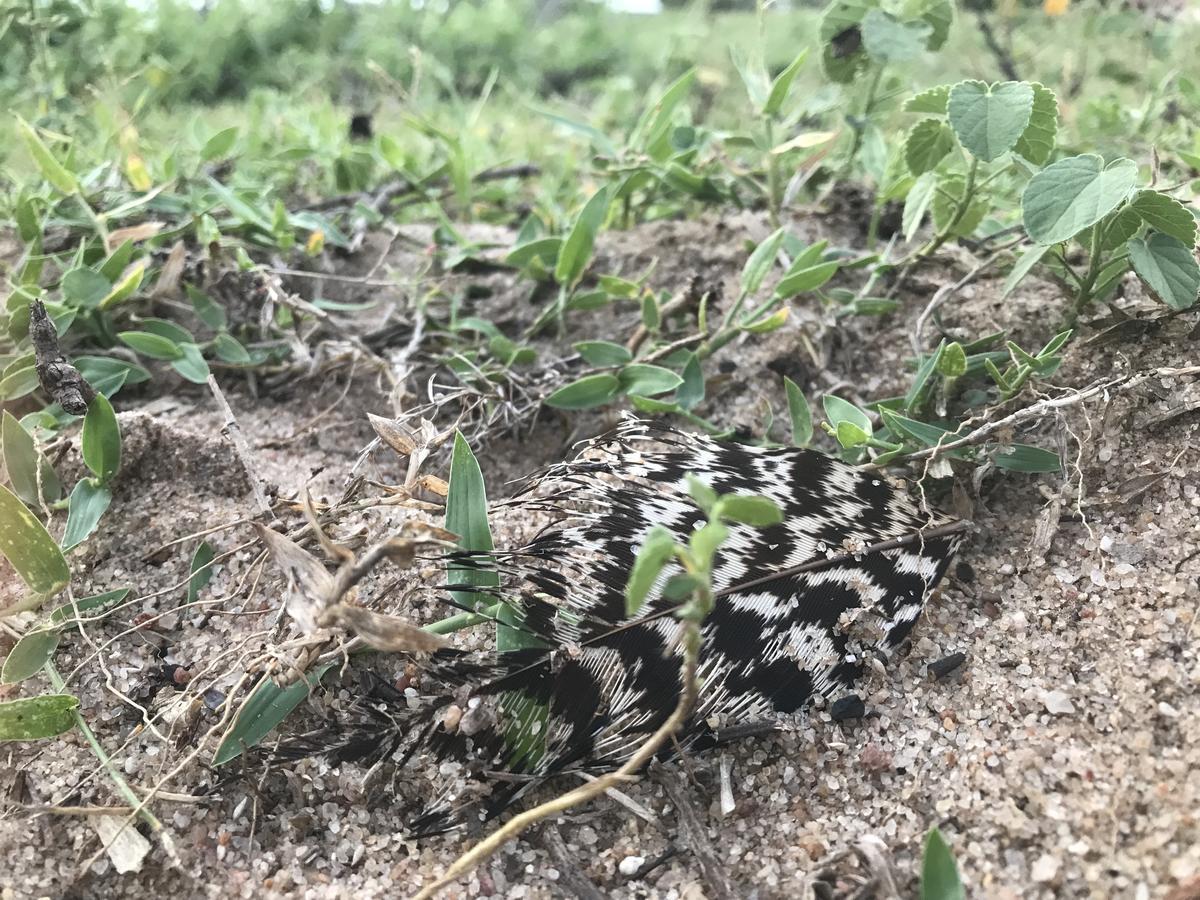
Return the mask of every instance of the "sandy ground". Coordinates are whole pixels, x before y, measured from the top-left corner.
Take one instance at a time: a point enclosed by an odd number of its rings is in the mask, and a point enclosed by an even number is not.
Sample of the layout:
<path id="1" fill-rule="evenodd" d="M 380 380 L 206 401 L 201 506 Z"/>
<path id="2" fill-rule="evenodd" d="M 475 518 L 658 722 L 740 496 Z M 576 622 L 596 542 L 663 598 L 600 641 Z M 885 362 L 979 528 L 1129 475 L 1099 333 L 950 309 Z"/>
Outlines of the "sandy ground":
<path id="1" fill-rule="evenodd" d="M 970 511 L 978 530 L 903 656 L 861 686 L 867 717 L 838 724 L 819 710 L 786 731 L 690 759 L 690 796 L 723 866 L 748 897 L 854 896 L 865 870 L 861 857 L 842 852 L 865 841 L 885 849 L 901 896 L 914 896 L 923 834 L 937 824 L 954 849 L 971 897 L 1187 897 L 1200 878 L 1200 554 L 1198 452 L 1200 381 L 1162 378 L 1064 410 L 1021 439 L 1062 449 L 1072 462 L 1066 478 L 992 473 L 954 508 Z M 395 897 L 409 894 L 458 855 L 463 837 L 408 841 L 401 830 L 415 778 L 310 760 L 270 772 L 257 763 L 218 788 L 208 767 L 217 715 L 200 702 L 197 722 L 144 727 L 146 716 L 231 687 L 270 640 L 280 595 L 273 568 L 262 569 L 244 523 L 208 537 L 224 559 L 196 605 L 181 609 L 194 538 L 154 552 L 187 534 L 240 520 L 253 511 L 246 482 L 210 396 L 161 376 L 158 391 L 119 395 L 126 459 L 101 533 L 72 556 L 75 596 L 132 585 L 128 604 L 66 637 L 56 659 L 99 738 L 134 788 L 147 790 L 184 763 L 163 788 L 199 799 L 153 805 L 181 859 L 175 868 L 156 839 L 139 872 L 120 874 L 103 854 L 91 819 L 59 814 L 28 815 L 30 806 L 111 806 L 120 803 L 80 735 L 0 750 L 2 896 L 9 897 Z M 656 818 L 652 825 L 607 798 L 559 819 L 567 862 L 533 838 L 517 843 L 445 895 L 449 897 L 573 897 L 572 877 L 584 875 L 607 897 L 712 897 L 662 786 L 652 777 L 627 791 Z M 767 406 L 784 416 L 781 373 L 795 378 L 813 400 L 826 390 L 864 399 L 893 394 L 904 384 L 912 318 L 954 268 L 948 261 L 916 279 L 901 311 L 882 319 L 847 319 L 817 340 L 826 364 L 818 366 L 801 348 L 798 329 L 818 327 L 821 317 L 798 310 L 784 330 L 721 353 L 701 414 L 760 433 Z M 233 376 L 221 377 L 253 452 L 255 473 L 280 497 L 293 497 L 306 483 L 321 500 L 337 500 L 372 433 L 364 414 L 392 409 L 370 372 L 340 369 L 252 394 Z M 694 275 L 733 294 L 747 239 L 761 238 L 766 226 L 750 215 L 722 222 L 658 223 L 604 239 L 597 270 L 635 274 L 657 258 L 652 284 L 677 291 Z M 1070 389 L 1119 373 L 1196 364 L 1198 315 L 1191 312 L 1115 343 L 1075 345 L 1053 385 Z M 969 286 L 944 313 L 943 326 L 973 337 L 1006 326 L 1032 345 L 1049 337 L 1062 310 L 1051 286 L 1034 281 L 1004 302 L 996 279 Z M 571 420 L 545 413 L 518 438 L 497 438 L 479 449 L 492 496 L 503 496 L 505 480 L 562 457 L 572 441 L 612 420 L 609 412 Z M 373 291 L 383 301 L 357 330 L 376 328 L 388 303 L 430 284 L 419 235 L 388 247 L 377 235 L 360 258 L 338 264 L 339 273 L 363 273 L 387 250 L 383 266 L 403 287 Z M 444 294 L 472 285 L 467 306 L 499 324 L 526 321 L 535 308 L 507 274 L 482 271 L 440 281 Z M 414 573 L 388 569 L 365 583 L 362 594 L 423 623 L 445 615 Z M 298 728 L 346 705 L 357 686 L 353 670 L 330 676 L 286 728 Z M 347 516 L 336 532 L 342 539 L 380 538 L 413 512 L 392 508 Z M 834 216 L 798 220 L 797 233 L 852 245 L 857 230 Z M 637 313 L 580 318 L 581 336 L 628 334 Z M 402 462 L 384 450 L 358 471 L 382 483 L 402 481 Z M 721 762 L 731 767 L 735 810 L 722 817 L 717 797 Z M 500 517 L 493 525 L 500 544 L 518 541 L 530 524 Z M 933 679 L 926 667 L 954 652 L 967 661 L 946 678 Z M 1137 316 L 1161 311 L 1132 290 L 1123 303 Z M 370 665 L 390 678 L 402 673 L 403 659 L 376 657 Z M 351 300 L 363 289 L 330 283 L 317 289 Z M 75 446 L 60 467 L 69 483 L 80 467 Z M 47 689 L 36 679 L 4 692 L 14 697 Z M 664 854 L 669 857 L 643 876 L 623 875 Z M 173 683 L 181 668 L 191 677 L 185 694 Z M 435 457 L 426 470 L 445 476 L 444 462 Z"/>

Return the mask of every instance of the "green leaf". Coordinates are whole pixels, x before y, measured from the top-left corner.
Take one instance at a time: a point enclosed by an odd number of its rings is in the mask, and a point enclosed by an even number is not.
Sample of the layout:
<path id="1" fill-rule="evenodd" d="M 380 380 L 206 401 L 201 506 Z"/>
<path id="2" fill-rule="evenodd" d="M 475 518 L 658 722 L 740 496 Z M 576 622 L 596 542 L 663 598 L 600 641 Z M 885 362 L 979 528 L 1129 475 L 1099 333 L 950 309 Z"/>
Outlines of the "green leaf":
<path id="1" fill-rule="evenodd" d="M 140 354 L 154 359 L 167 360 L 177 360 L 183 356 L 183 351 L 180 346 L 173 341 L 160 335 L 141 331 L 127 331 L 116 334 L 119 339 Z"/>
<path id="2" fill-rule="evenodd" d="M 214 133 L 205 143 L 200 153 L 201 160 L 206 162 L 223 158 L 228 154 L 237 138 L 238 132 L 238 127 L 230 127 Z"/>
<path id="3" fill-rule="evenodd" d="M 965 179 L 958 175 L 942 178 L 939 183 L 942 191 L 935 194 L 932 201 L 932 216 L 935 228 L 941 231 L 950 227 L 956 204 L 962 197 L 966 189 Z M 985 197 L 977 195 L 969 204 L 966 210 L 950 232 L 956 236 L 969 236 L 976 230 L 990 209 L 990 201 Z"/>
<path id="4" fill-rule="evenodd" d="M 178 345 L 181 354 L 180 358 L 173 360 L 171 364 L 174 369 L 187 380 L 196 384 L 206 384 L 210 373 L 209 367 L 203 356 L 199 347 L 193 343 L 182 343 Z"/>
<path id="5" fill-rule="evenodd" d="M 713 559 L 717 550 L 725 542 L 729 534 L 728 529 L 720 520 L 712 520 L 702 527 L 692 531 L 689 540 L 689 547 L 693 555 L 704 569 L 711 570 Z"/>
<path id="6" fill-rule="evenodd" d="M 1011 444 L 1006 451 L 992 454 L 992 460 L 998 468 L 1025 473 L 1059 473 L 1063 466 L 1057 453 L 1034 446 L 1022 444 Z"/>
<path id="7" fill-rule="evenodd" d="M 919 365 L 913 382 L 904 398 L 903 407 L 906 411 L 912 412 L 921 403 L 930 378 L 935 371 L 941 355 L 944 351 L 946 342 L 944 338 L 933 353 L 924 357 Z"/>
<path id="8" fill-rule="evenodd" d="M 929 831 L 925 844 L 922 865 L 920 900 L 965 900 L 966 895 L 960 879 L 954 857 L 937 827 Z"/>
<path id="9" fill-rule="evenodd" d="M 115 413 L 108 399 L 103 394 L 98 394 L 89 405 L 83 424 L 81 441 L 83 458 L 87 466 L 101 482 L 107 482 L 116 474 L 120 466 L 121 454 L 121 434 Z"/>
<path id="10" fill-rule="evenodd" d="M 758 245 L 746 261 L 741 274 L 741 294 L 748 296 L 755 294 L 758 290 L 762 282 L 773 266 L 778 255 L 780 246 L 786 235 L 785 229 L 781 228 L 773 232 Z"/>
<path id="11" fill-rule="evenodd" d="M 967 370 L 967 360 L 965 350 L 958 341 L 947 344 L 938 360 L 937 370 L 942 376 L 951 378 L 963 376 Z"/>
<path id="12" fill-rule="evenodd" d="M 596 236 L 602 226 L 607 214 L 610 197 L 610 187 L 606 186 L 598 190 L 583 207 L 559 253 L 555 269 L 555 281 L 571 289 L 579 282 L 592 256 Z"/>
<path id="13" fill-rule="evenodd" d="M 1029 124 L 1033 109 L 1034 90 L 1027 82 L 1006 82 L 989 85 L 979 81 L 964 81 L 953 86 L 950 91 L 947 109 L 949 122 L 963 147 L 980 160 L 993 161 L 1014 147 Z"/>
<path id="14" fill-rule="evenodd" d="M 943 158 L 954 148 L 954 135 L 948 125 L 939 119 L 927 118 L 915 125 L 906 138 L 904 146 L 904 158 L 910 172 L 915 175 L 921 175 L 934 169 Z"/>
<path id="15" fill-rule="evenodd" d="M 105 276 L 89 268 L 78 267 L 70 270 L 64 274 L 60 283 L 60 290 L 64 302 L 78 307 L 94 308 L 112 291 L 112 284 Z"/>
<path id="16" fill-rule="evenodd" d="M 64 194 L 78 193 L 79 187 L 74 175 L 62 166 L 43 142 L 35 130 L 21 117 L 17 116 L 17 126 L 28 151 L 44 177 L 55 189 Z"/>
<path id="17" fill-rule="evenodd" d="M 790 91 L 796 76 L 806 60 L 808 55 L 808 47 L 800 52 L 789 66 L 777 76 L 772 85 L 771 90 L 763 109 L 764 115 L 771 116 L 776 115 L 781 109 Z"/>
<path id="18" fill-rule="evenodd" d="M 210 188 L 229 211 L 238 219 L 245 223 L 256 227 L 269 234 L 273 232 L 273 224 L 271 218 L 264 212 L 256 208 L 240 198 L 230 189 L 216 180 L 210 177 L 208 183 Z"/>
<path id="19" fill-rule="evenodd" d="M 1152 233 L 1145 239 L 1133 239 L 1128 243 L 1130 259 L 1135 271 L 1166 304 L 1176 310 L 1189 309 L 1196 301 L 1200 286 L 1200 267 L 1192 249 L 1173 237 L 1159 233 Z"/>
<path id="20" fill-rule="evenodd" d="M 683 383 L 683 379 L 673 371 L 659 366 L 635 363 L 623 368 L 619 374 L 620 385 L 626 393 L 633 395 L 654 396 L 673 391 Z"/>
<path id="21" fill-rule="evenodd" d="M 178 344 L 189 343 L 194 343 L 194 336 L 186 329 L 172 321 L 156 318 L 140 319 L 138 323 L 145 332 L 158 335 Z"/>
<path id="22" fill-rule="evenodd" d="M 1140 190 L 1128 205 L 1153 229 L 1174 238 L 1190 248 L 1195 246 L 1197 234 L 1197 222 L 1192 213 L 1179 201 L 1165 194 L 1152 190 Z"/>
<path id="23" fill-rule="evenodd" d="M 8 684 L 20 682 L 39 672 L 58 647 L 60 640 L 60 635 L 58 629 L 44 629 L 27 633 L 15 644 L 4 662 L 0 675 L 0 682 Z"/>
<path id="24" fill-rule="evenodd" d="M 217 355 L 222 361 L 234 365 L 249 365 L 253 363 L 253 358 L 243 345 L 227 333 L 218 333 L 213 340 L 213 346 Z"/>
<path id="25" fill-rule="evenodd" d="M 111 502 L 111 492 L 107 487 L 91 478 L 84 478 L 77 483 L 70 496 L 68 503 L 68 517 L 62 540 L 62 551 L 66 552 L 83 542 L 95 531 L 99 521 Z"/>
<path id="26" fill-rule="evenodd" d="M 144 261 L 133 266 L 130 270 L 119 282 L 115 284 L 110 292 L 98 302 L 97 309 L 107 311 L 132 296 L 140 286 L 145 273 L 146 266 Z"/>
<path id="27" fill-rule="evenodd" d="M 641 303 L 641 317 L 643 326 L 650 332 L 655 333 L 660 329 L 661 323 L 661 315 L 658 302 L 654 294 L 647 292 L 643 297 Z"/>
<path id="28" fill-rule="evenodd" d="M 904 105 L 904 111 L 916 113 L 938 115 L 946 115 L 952 85 L 941 85 L 921 92 L 909 99 Z"/>
<path id="29" fill-rule="evenodd" d="M 55 594 L 69 583 L 70 573 L 62 551 L 42 524 L 14 493 L 0 484 L 0 553 L 6 558 L 32 591 L 49 596 Z"/>
<path id="30" fill-rule="evenodd" d="M 32 364 L 7 370 L 0 380 L 0 401 L 17 399 L 31 393 L 39 387 L 39 380 L 35 366 Z"/>
<path id="31" fill-rule="evenodd" d="M 1027 185 L 1022 198 L 1023 219 L 1027 232 L 1037 243 L 1052 244 L 1068 240 L 1099 221 L 1125 201 L 1133 189 L 1137 179 L 1137 163 L 1122 157 L 1105 166 L 1101 157 L 1094 154 L 1084 154 L 1059 160 L 1035 175 Z"/>
<path id="32" fill-rule="evenodd" d="M 608 275 L 602 275 L 598 277 L 599 287 L 606 293 L 614 297 L 625 299 L 635 299 L 641 291 L 641 286 L 636 282 L 616 276 Z"/>
<path id="33" fill-rule="evenodd" d="M 1036 166 L 1045 165 L 1052 154 L 1056 143 L 1058 110 L 1056 97 L 1053 91 L 1038 83 L 1033 83 L 1034 100 L 1029 122 L 1014 148 L 1015 152 Z"/>
<path id="34" fill-rule="evenodd" d="M 671 532 L 662 525 L 655 525 L 647 534 L 636 556 L 626 587 L 626 614 L 631 617 L 635 616 L 642 608 L 654 583 L 675 552 L 675 539 Z"/>
<path id="35" fill-rule="evenodd" d="M 789 315 L 789 308 L 785 306 L 778 309 L 772 314 L 755 318 L 748 322 L 744 320 L 739 323 L 742 329 L 750 333 L 759 334 L 769 333 L 778 329 L 786 323 Z"/>
<path id="36" fill-rule="evenodd" d="M 742 82 L 752 106 L 757 109 L 764 109 L 770 93 L 767 74 L 764 70 L 760 59 L 752 62 L 743 55 L 737 47 L 731 45 L 729 49 L 731 61 Z"/>
<path id="37" fill-rule="evenodd" d="M 921 19 L 931 25 L 932 33 L 927 42 L 927 49 L 934 51 L 939 50 L 945 44 L 955 17 L 955 5 L 953 0 L 932 0 L 932 2 L 917 3 L 917 7 L 924 6 L 919 14 Z"/>
<path id="38" fill-rule="evenodd" d="M 676 401 L 682 409 L 692 410 L 702 402 L 705 396 L 706 387 L 699 358 L 695 353 L 689 353 L 687 362 L 682 370 L 682 382 L 676 392 Z"/>
<path id="39" fill-rule="evenodd" d="M 688 494 L 696 504 L 706 515 L 710 515 L 719 498 L 714 489 L 690 473 L 685 476 L 685 482 Z"/>
<path id="40" fill-rule="evenodd" d="M 867 63 L 867 57 L 862 48 L 862 35 L 861 22 L 867 11 L 880 5 L 874 0 L 833 0 L 822 17 L 819 32 L 819 40 L 822 46 L 822 64 L 826 74 L 832 81 L 843 84 L 851 82 L 861 67 Z"/>
<path id="41" fill-rule="evenodd" d="M 913 59 L 923 52 L 933 32 L 933 28 L 928 22 L 918 21 L 903 23 L 879 9 L 870 9 L 861 22 L 863 42 L 869 56 L 878 63 L 885 64 Z"/>
<path id="42" fill-rule="evenodd" d="M 602 405 L 617 396 L 621 391 L 621 381 L 613 374 L 601 373 L 583 377 L 551 393 L 544 402 L 549 406 L 560 409 L 572 410 L 587 409 Z"/>
<path id="43" fill-rule="evenodd" d="M 920 227 L 926 213 L 936 194 L 937 186 L 937 176 L 932 172 L 926 172 L 916 179 L 906 198 L 902 215 L 902 225 L 905 241 L 910 242 Z"/>
<path id="44" fill-rule="evenodd" d="M 668 87 L 656 102 L 643 113 L 630 138 L 630 144 L 645 150 L 652 158 L 661 161 L 671 154 L 669 144 L 664 147 L 665 139 L 670 133 L 674 111 L 686 97 L 698 73 L 694 68 L 688 70 Z"/>
<path id="45" fill-rule="evenodd" d="M 59 626 L 75 618 L 77 609 L 81 613 L 101 610 L 120 603 L 131 593 L 131 588 L 120 588 L 76 600 L 74 605 L 69 603 L 61 605 L 52 612 L 49 618 L 50 625 Z"/>
<path id="46" fill-rule="evenodd" d="M 305 699 L 327 671 L 335 665 L 336 661 L 330 661 L 319 666 L 291 684 L 284 686 L 278 685 L 268 677 L 263 678 L 250 696 L 237 712 L 233 726 L 214 754 L 212 764 L 218 768 L 241 755 L 244 750 L 256 746 L 266 737 Z"/>
<path id="47" fill-rule="evenodd" d="M 864 445 L 870 438 L 872 433 L 849 421 L 841 421 L 836 424 L 835 436 L 841 446 L 847 449 Z"/>
<path id="48" fill-rule="evenodd" d="M 835 426 L 844 421 L 854 425 L 868 436 L 872 434 L 873 429 L 869 416 L 853 404 L 835 395 L 827 394 L 823 397 L 823 406 L 828 419 Z"/>
<path id="49" fill-rule="evenodd" d="M 189 283 L 185 283 L 184 288 L 198 318 L 213 331 L 221 331 L 226 327 L 227 319 L 224 308 L 205 293 Z"/>
<path id="50" fill-rule="evenodd" d="M 51 503 L 61 498 L 62 489 L 57 474 L 46 458 L 38 450 L 33 438 L 13 415 L 5 409 L 0 415 L 0 451 L 14 492 L 29 506 L 35 508 L 43 501 Z M 41 497 L 39 498 L 38 485 L 39 477 L 41 482 Z"/>
<path id="51" fill-rule="evenodd" d="M 190 574 L 187 591 L 187 604 L 194 604 L 199 598 L 200 591 L 212 580 L 214 572 L 211 564 L 215 558 L 215 553 L 211 545 L 206 541 L 201 541 L 192 557 L 189 570 Z"/>
<path id="52" fill-rule="evenodd" d="M 817 289 L 829 281 L 838 271 L 840 264 L 837 260 L 820 263 L 798 270 L 793 269 L 780 281 L 775 290 L 775 297 L 789 298 L 803 292 Z"/>
<path id="53" fill-rule="evenodd" d="M 807 447 L 812 440 L 813 432 L 813 426 L 810 408 L 802 391 L 792 379 L 784 375 L 784 381 L 792 432 L 792 444 L 797 447 Z"/>
<path id="54" fill-rule="evenodd" d="M 625 346 L 609 341 L 585 341 L 574 344 L 574 348 L 589 365 L 603 367 L 624 365 L 632 360 L 632 354 Z"/>
<path id="55" fill-rule="evenodd" d="M 1008 296 L 1042 258 L 1054 245 L 1048 244 L 1042 244 L 1030 247 L 1023 253 L 1014 265 L 1004 283 L 1002 298 Z"/>
<path id="56" fill-rule="evenodd" d="M 536 260 L 546 267 L 553 266 L 559 257 L 564 241 L 559 237 L 548 237 L 535 239 L 515 247 L 504 259 L 507 264 L 520 269 L 525 269 Z"/>
<path id="57" fill-rule="evenodd" d="M 489 554 L 494 548 L 488 518 L 488 508 L 485 484 L 479 464 L 468 443 L 460 432 L 456 432 L 452 454 L 445 520 L 446 529 L 458 535 L 458 545 L 461 549 Z M 447 571 L 448 583 L 487 588 L 499 587 L 499 575 L 494 571 L 478 567 L 449 565 Z M 491 603 L 472 592 L 456 592 L 452 594 L 458 602 L 470 608 Z"/>
<path id="58" fill-rule="evenodd" d="M 74 696 L 63 694 L 50 694 L 36 697 L 0 702 L 0 741 L 20 741 L 41 739 L 55 736 L 71 729 L 74 725 L 79 702 Z"/>
<path id="59" fill-rule="evenodd" d="M 721 518 L 756 527 L 762 527 L 782 523 L 783 513 L 779 506 L 770 498 L 759 495 L 739 495 L 726 495 L 720 499 L 716 507 L 717 513 Z"/>
<path id="60" fill-rule="evenodd" d="M 1122 246 L 1139 232 L 1143 224 L 1142 218 L 1129 204 L 1128 203 L 1095 227 L 1105 228 L 1102 244 L 1102 251 L 1112 251 Z"/>

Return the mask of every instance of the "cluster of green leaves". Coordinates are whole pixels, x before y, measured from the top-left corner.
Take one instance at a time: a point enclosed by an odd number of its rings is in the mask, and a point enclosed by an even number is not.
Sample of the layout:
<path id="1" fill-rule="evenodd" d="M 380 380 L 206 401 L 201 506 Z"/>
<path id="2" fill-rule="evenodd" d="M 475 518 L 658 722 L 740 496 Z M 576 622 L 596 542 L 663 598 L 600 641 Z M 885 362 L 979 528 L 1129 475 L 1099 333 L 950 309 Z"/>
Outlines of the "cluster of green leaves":
<path id="1" fill-rule="evenodd" d="M 645 535 L 630 573 L 626 588 L 626 614 L 632 618 L 638 615 L 663 575 L 668 574 L 659 593 L 667 600 L 682 604 L 677 616 L 685 620 L 701 623 L 711 610 L 713 601 L 712 576 L 717 552 L 728 538 L 730 522 L 761 528 L 782 522 L 782 512 L 775 502 L 764 496 L 739 494 L 719 495 L 698 477 L 687 475 L 688 494 L 708 519 L 704 524 L 691 532 L 686 543 L 678 542 L 670 530 L 660 525 L 653 526 Z"/>
<path id="2" fill-rule="evenodd" d="M 642 329 L 651 339 L 640 343 L 638 356 L 621 344 L 603 340 L 580 341 L 573 346 L 590 370 L 545 398 L 548 406 L 568 410 L 595 408 L 625 396 L 641 412 L 675 414 L 711 431 L 713 427 L 692 412 L 704 399 L 706 390 L 703 362 L 732 340 L 744 335 L 761 335 L 781 328 L 788 319 L 787 302 L 807 292 L 822 297 L 820 290 L 836 274 L 842 263 L 823 240 L 806 247 L 785 228 L 778 228 L 751 252 L 741 274 L 739 294 L 721 318 L 710 326 L 709 296 L 701 296 L 696 314 L 697 332 L 683 343 L 695 345 L 678 347 L 679 336 L 666 334 L 663 310 L 668 298 L 645 289 L 640 283 L 602 276 L 600 290 L 640 302 Z M 786 268 L 765 299 L 759 296 L 769 273 L 782 261 Z"/>
<path id="3" fill-rule="evenodd" d="M 1049 377 L 1063 362 L 1059 351 L 1070 337 L 1070 331 L 1057 335 L 1037 354 L 1028 353 L 1010 340 L 1003 351 L 989 349 L 1001 336 L 994 335 L 969 345 L 942 340 L 934 351 L 916 359 L 917 370 L 908 391 L 903 396 L 880 399 L 863 409 L 831 393 L 821 399 L 826 419 L 819 426 L 838 443 L 844 460 L 858 464 L 870 459 L 878 465 L 904 462 L 907 457 L 928 452 L 964 436 L 963 426 L 938 413 L 952 403 L 969 409 L 993 401 L 993 393 L 978 386 L 985 375 L 991 378 L 1001 399 L 1012 397 L 1032 376 Z M 996 442 L 975 446 L 962 446 L 944 452 L 944 457 L 979 464 L 988 460 L 997 468 L 1028 473 L 1060 471 L 1061 461 L 1056 453 L 1026 443 Z M 801 389 L 786 377 L 785 382 L 793 444 L 805 447 L 813 437 L 813 417 Z M 948 467 L 935 467 L 928 473 L 933 477 L 952 474 Z"/>

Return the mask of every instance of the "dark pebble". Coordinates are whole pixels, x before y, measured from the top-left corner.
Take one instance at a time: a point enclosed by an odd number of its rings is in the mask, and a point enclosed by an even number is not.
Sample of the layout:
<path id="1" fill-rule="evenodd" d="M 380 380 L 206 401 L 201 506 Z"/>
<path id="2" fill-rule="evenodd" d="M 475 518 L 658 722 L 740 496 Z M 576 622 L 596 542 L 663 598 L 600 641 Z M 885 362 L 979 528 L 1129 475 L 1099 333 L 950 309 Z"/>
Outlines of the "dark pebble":
<path id="1" fill-rule="evenodd" d="M 943 656 L 941 659 L 935 660 L 929 664 L 929 674 L 936 678 L 944 678 L 960 666 L 967 661 L 967 654 L 963 653 L 952 653 L 948 656 Z"/>
<path id="2" fill-rule="evenodd" d="M 856 694 L 850 694 L 834 702 L 830 708 L 831 718 L 835 721 L 842 721 L 861 718 L 866 714 L 865 702 Z"/>

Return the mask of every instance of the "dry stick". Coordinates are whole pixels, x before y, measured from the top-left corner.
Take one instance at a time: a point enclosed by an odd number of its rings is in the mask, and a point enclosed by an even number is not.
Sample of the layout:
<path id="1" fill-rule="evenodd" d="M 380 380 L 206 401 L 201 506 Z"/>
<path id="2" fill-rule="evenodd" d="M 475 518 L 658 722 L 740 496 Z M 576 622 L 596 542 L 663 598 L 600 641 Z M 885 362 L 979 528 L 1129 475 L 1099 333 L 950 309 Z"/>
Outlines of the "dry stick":
<path id="1" fill-rule="evenodd" d="M 658 781 L 662 785 L 675 809 L 681 839 L 690 849 L 700 867 L 704 879 L 716 900 L 732 900 L 738 893 L 719 859 L 705 827 L 688 798 L 685 786 L 671 773 L 664 770 L 658 773 Z"/>
<path id="2" fill-rule="evenodd" d="M 998 248 L 956 282 L 943 286 L 937 290 L 916 321 L 912 338 L 912 348 L 920 355 L 922 334 L 925 324 L 935 311 L 947 300 L 976 278 L 989 267 L 1002 255 L 1018 244 L 1024 241 L 1024 237 L 1020 237 Z"/>
<path id="3" fill-rule="evenodd" d="M 1128 375 L 1096 383 L 1082 390 L 1057 398 L 1043 400 L 1018 410 L 1007 416 L 984 425 L 964 436 L 954 440 L 942 442 L 932 447 L 912 453 L 909 459 L 918 459 L 937 456 L 962 447 L 975 445 L 983 442 L 992 434 L 1025 421 L 1039 418 L 1049 411 L 1076 404 L 1113 389 L 1123 392 L 1133 389 L 1151 378 L 1162 377 L 1175 377 L 1200 374 L 1200 365 L 1183 368 L 1160 367 L 1137 375 Z"/>
<path id="4" fill-rule="evenodd" d="M 596 798 L 608 789 L 629 780 L 648 763 L 665 743 L 683 724 L 693 708 L 698 692 L 696 675 L 699 651 L 699 626 L 693 622 L 684 622 L 689 634 L 684 638 L 685 656 L 681 696 L 674 711 L 657 731 L 647 739 L 629 760 L 616 771 L 517 815 L 457 859 L 437 881 L 418 892 L 412 900 L 428 900 L 459 877 L 468 873 L 529 827 L 544 819 Z"/>
<path id="5" fill-rule="evenodd" d="M 604 896 L 587 877 L 570 855 L 556 824 L 548 821 L 540 830 L 540 842 L 554 861 L 560 873 L 560 881 L 570 894 L 580 900 L 604 900 Z"/>
<path id="6" fill-rule="evenodd" d="M 229 404 L 221 390 L 214 376 L 210 374 L 206 383 L 222 411 L 224 418 L 222 433 L 228 437 L 250 483 L 256 504 L 263 515 L 270 521 L 275 520 L 272 508 L 265 495 L 252 463 L 250 451 L 239 425 Z"/>

